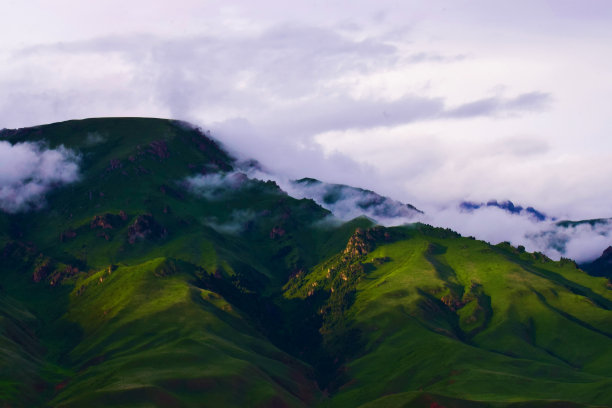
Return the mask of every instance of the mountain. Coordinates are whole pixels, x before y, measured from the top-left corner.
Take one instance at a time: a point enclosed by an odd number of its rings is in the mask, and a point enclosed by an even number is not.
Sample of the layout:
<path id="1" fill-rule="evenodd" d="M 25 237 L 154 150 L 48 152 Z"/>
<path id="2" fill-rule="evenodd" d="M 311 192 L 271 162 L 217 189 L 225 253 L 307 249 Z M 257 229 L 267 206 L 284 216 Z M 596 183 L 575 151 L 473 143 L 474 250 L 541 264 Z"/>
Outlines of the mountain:
<path id="1" fill-rule="evenodd" d="M 337 216 L 343 219 L 351 219 L 362 214 L 378 221 L 393 220 L 398 223 L 404 221 L 411 220 L 424 213 L 410 204 L 406 204 L 378 194 L 372 191 L 341 184 L 326 183 L 312 178 L 303 178 L 292 182 L 292 189 L 295 194 L 303 197 L 312 199 L 323 207 L 331 211 Z"/>
<path id="2" fill-rule="evenodd" d="M 552 219 L 544 213 L 532 207 L 527 207 L 525 208 L 519 205 L 515 205 L 512 201 L 508 200 L 500 202 L 496 200 L 491 200 L 486 203 L 479 203 L 467 201 L 460 202 L 459 208 L 464 211 L 471 212 L 482 208 L 493 207 L 501 209 L 511 214 L 523 214 L 528 216 L 537 221 L 544 221 Z"/>
<path id="3" fill-rule="evenodd" d="M 330 222 L 330 211 L 310 199 L 289 197 L 276 183 L 248 177 L 219 143 L 201 130 L 179 121 L 138 118 L 102 118 L 66 122 L 0 132 L 0 145 L 21 171 L 3 170 L 0 187 L 0 404 L 12 407 L 202 407 L 596 407 L 612 405 L 612 285 L 607 278 L 590 276 L 569 260 L 553 261 L 539 253 L 529 253 L 505 243 L 493 245 L 421 223 L 385 228 L 366 217 Z M 331 187 L 345 193 L 350 186 Z"/>

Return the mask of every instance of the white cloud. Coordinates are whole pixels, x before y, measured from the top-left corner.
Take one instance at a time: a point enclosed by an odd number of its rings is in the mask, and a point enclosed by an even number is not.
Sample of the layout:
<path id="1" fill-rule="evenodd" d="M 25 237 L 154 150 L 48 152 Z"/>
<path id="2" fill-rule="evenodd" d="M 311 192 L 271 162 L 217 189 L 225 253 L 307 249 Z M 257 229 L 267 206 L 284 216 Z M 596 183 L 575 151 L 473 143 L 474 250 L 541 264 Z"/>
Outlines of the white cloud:
<path id="1" fill-rule="evenodd" d="M 48 149 L 38 144 L 28 142 L 18 143 L 13 145 L 6 141 L 0 141 L 0 210 L 12 213 L 29 209 L 35 207 L 40 207 L 43 203 L 44 194 L 54 187 L 62 184 L 74 182 L 78 179 L 78 156 L 73 152 L 61 146 L 55 149 Z"/>
<path id="2" fill-rule="evenodd" d="M 249 209 L 243 209 L 241 210 L 236 210 L 232 211 L 227 219 L 221 220 L 216 217 L 207 217 L 203 219 L 203 223 L 219 232 L 234 235 L 242 233 L 247 227 L 248 223 L 257 219 L 257 214 Z"/>
<path id="3" fill-rule="evenodd" d="M 477 210 L 469 211 L 462 210 L 459 205 L 451 205 L 446 207 L 428 208 L 420 221 L 441 227 L 450 228 L 465 236 L 472 236 L 493 244 L 507 241 L 516 246 L 522 245 L 530 252 L 540 251 L 556 261 L 561 257 L 571 258 L 579 262 L 591 261 L 599 256 L 612 242 L 612 223 L 606 220 L 592 224 L 586 223 L 565 225 L 551 219 L 539 221 L 524 211 L 520 213 L 512 213 L 496 207 L 483 207 Z"/>
<path id="4" fill-rule="evenodd" d="M 228 192 L 242 188 L 249 180 L 245 174 L 240 172 L 234 172 L 224 173 L 214 172 L 209 174 L 193 176 L 186 179 L 187 186 L 192 192 L 209 200 L 220 200 L 224 198 Z"/>

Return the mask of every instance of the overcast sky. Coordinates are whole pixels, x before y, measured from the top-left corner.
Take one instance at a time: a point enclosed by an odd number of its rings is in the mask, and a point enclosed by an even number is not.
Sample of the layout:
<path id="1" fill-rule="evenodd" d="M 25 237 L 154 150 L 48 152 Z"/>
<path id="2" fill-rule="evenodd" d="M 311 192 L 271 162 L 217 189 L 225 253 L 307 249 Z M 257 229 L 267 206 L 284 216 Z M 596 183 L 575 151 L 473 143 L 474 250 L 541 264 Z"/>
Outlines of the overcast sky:
<path id="1" fill-rule="evenodd" d="M 603 0 L 295 1 L 154 1 L 2 0 L 0 4 L 2 31 L 0 38 L 0 127 L 14 128 L 70 119 L 103 116 L 150 116 L 183 119 L 202 125 L 235 151 L 258 159 L 271 170 L 293 177 L 310 176 L 369 188 L 426 209 L 456 200 L 488 201 L 509 199 L 557 216 L 577 219 L 612 216 L 612 102 L 612 2 Z"/>

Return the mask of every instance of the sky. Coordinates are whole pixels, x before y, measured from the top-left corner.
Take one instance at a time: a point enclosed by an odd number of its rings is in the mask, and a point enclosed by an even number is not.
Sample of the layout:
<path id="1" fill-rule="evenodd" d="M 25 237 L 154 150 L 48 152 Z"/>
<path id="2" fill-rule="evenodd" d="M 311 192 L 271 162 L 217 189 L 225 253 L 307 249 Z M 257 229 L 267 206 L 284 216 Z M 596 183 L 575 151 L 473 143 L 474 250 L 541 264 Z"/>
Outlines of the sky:
<path id="1" fill-rule="evenodd" d="M 71 119 L 104 116 L 151 116 L 188 120 L 208 130 L 238 156 L 256 158 L 270 171 L 292 178 L 311 177 L 370 189 L 430 212 L 440 212 L 460 201 L 510 200 L 564 219 L 612 217 L 612 189 L 608 180 L 612 170 L 612 103 L 612 3 L 605 0 L 573 0 L 289 1 L 149 1 L 3 0 L 0 4 L 3 34 L 0 38 L 0 128 L 16 128 Z"/>

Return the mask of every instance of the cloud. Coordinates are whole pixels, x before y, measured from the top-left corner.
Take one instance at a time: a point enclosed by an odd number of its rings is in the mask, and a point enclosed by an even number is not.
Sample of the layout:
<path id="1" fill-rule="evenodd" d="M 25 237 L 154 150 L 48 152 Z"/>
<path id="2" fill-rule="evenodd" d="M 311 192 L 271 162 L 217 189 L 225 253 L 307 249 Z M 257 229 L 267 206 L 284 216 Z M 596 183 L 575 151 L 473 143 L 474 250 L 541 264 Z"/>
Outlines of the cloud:
<path id="1" fill-rule="evenodd" d="M 250 222 L 256 220 L 257 215 L 254 211 L 247 209 L 243 209 L 239 210 L 233 210 L 227 219 L 221 220 L 216 217 L 207 217 L 203 219 L 203 223 L 219 232 L 227 234 L 236 235 L 242 233 L 247 229 Z"/>
<path id="2" fill-rule="evenodd" d="M 453 229 L 464 236 L 472 236 L 490 243 L 495 244 L 506 241 L 515 246 L 523 245 L 529 252 L 541 252 L 556 260 L 565 257 L 573 259 L 580 263 L 590 261 L 600 256 L 603 250 L 612 244 L 612 222 L 605 220 L 595 223 L 566 223 L 555 221 L 550 218 L 543 221 L 525 210 L 513 213 L 496 206 L 485 206 L 472 211 L 467 211 L 459 204 L 440 208 L 428 208 L 420 221 L 437 226 Z"/>
<path id="3" fill-rule="evenodd" d="M 102 133 L 96 132 L 91 132 L 87 133 L 86 138 L 84 144 L 87 146 L 94 146 L 102 143 L 106 141 L 106 137 L 101 134 Z"/>
<path id="4" fill-rule="evenodd" d="M 185 181 L 188 187 L 192 192 L 209 200 L 222 200 L 229 192 L 238 190 L 248 185 L 249 179 L 246 174 L 239 172 L 220 173 L 216 172 L 211 174 L 194 176 L 188 177 Z"/>
<path id="5" fill-rule="evenodd" d="M 63 184 L 74 182 L 78 179 L 79 165 L 78 167 L 79 158 L 76 153 L 61 146 L 55 149 L 49 149 L 40 144 L 27 142 L 14 144 L 4 141 L 0 141 L 0 209 L 7 212 L 12 213 L 42 207 L 44 194 L 53 188 Z"/>
<path id="6" fill-rule="evenodd" d="M 503 114 L 516 114 L 521 112 L 540 111 L 549 106 L 551 102 L 551 98 L 550 94 L 541 92 L 530 92 L 516 96 L 518 97 L 506 99 L 498 97 L 493 97 L 470 102 L 446 111 L 442 116 L 450 118 L 464 118 L 480 116 L 487 116 Z"/>
<path id="7" fill-rule="evenodd" d="M 152 102 L 148 109 L 156 113 L 166 111 L 172 117 L 208 123 L 220 122 L 243 117 L 264 133 L 272 134 L 276 137 L 312 137 L 321 132 L 400 125 L 424 120 L 461 119 L 492 115 L 516 114 L 543 109 L 550 101 L 550 94 L 535 91 L 510 98 L 495 97 L 479 99 L 450 108 L 442 96 L 423 96 L 407 89 L 398 96 L 360 96 L 351 91 L 352 85 L 343 82 L 351 77 L 356 82 L 375 74 L 424 62 L 437 64 L 464 61 L 465 55 L 447 56 L 438 52 L 422 51 L 405 56 L 397 44 L 383 37 L 358 37 L 345 35 L 334 28 L 296 24 L 276 24 L 255 34 L 224 36 L 214 34 L 167 38 L 151 34 L 114 35 L 78 41 L 34 45 L 17 50 L 10 57 L 15 68 L 11 79 L 0 84 L 19 105 L 39 101 L 34 106 L 42 111 L 52 109 L 54 115 L 63 112 L 74 117 L 83 115 L 80 87 L 98 95 L 90 103 L 101 104 L 111 98 L 124 106 L 98 106 L 89 109 L 133 110 L 134 101 L 144 99 Z M 58 84 L 52 93 L 28 89 L 27 76 L 18 66 L 40 65 L 39 74 Z M 71 62 L 76 71 L 69 77 L 63 77 L 43 67 L 56 65 L 61 60 Z M 24 120 L 7 97 L 3 107 L 0 99 L 0 112 L 6 117 Z M 116 82 L 112 90 L 95 84 Z M 113 97 L 118 92 L 124 97 Z M 50 112 L 41 112 L 42 117 Z"/>
<path id="8" fill-rule="evenodd" d="M 573 259 L 580 263 L 591 261 L 601 255 L 602 251 L 612 244 L 612 222 L 606 219 L 596 222 L 559 222 L 556 217 L 544 214 L 533 208 L 516 205 L 509 201 L 499 201 L 492 200 L 485 203 L 468 203 L 464 202 L 443 206 L 428 206 L 423 213 L 412 206 L 374 192 L 349 186 L 327 183 L 312 179 L 290 180 L 285 176 L 271 173 L 253 166 L 242 169 L 251 178 L 274 181 L 286 192 L 296 199 L 309 198 L 332 212 L 333 217 L 325 219 L 325 223 L 336 223 L 340 220 L 350 220 L 360 216 L 367 216 L 381 225 L 390 226 L 421 222 L 445 228 L 450 228 L 465 236 L 470 236 L 495 244 L 506 241 L 515 246 L 523 245 L 529 252 L 541 252 L 556 260 L 565 257 Z M 241 228 L 239 223 L 229 223 L 232 231 Z"/>
<path id="9" fill-rule="evenodd" d="M 330 210 L 334 216 L 342 220 L 350 220 L 360 216 L 366 216 L 383 225 L 399 225 L 414 221 L 419 216 L 420 211 L 413 207 L 387 197 L 381 196 L 375 192 L 344 185 L 325 183 L 312 179 L 304 179 L 281 184 L 284 190 L 297 199 L 306 198 L 312 199 L 324 208 Z"/>
<path id="10" fill-rule="evenodd" d="M 158 104 L 169 110 L 172 117 L 192 119 L 195 113 L 210 107 L 213 119 L 219 108 L 237 113 L 253 110 L 255 101 L 269 105 L 281 100 L 300 98 L 317 94 L 326 81 L 344 75 L 369 72 L 392 64 L 396 57 L 396 47 L 381 40 L 369 39 L 358 40 L 347 37 L 330 28 L 290 24 L 278 24 L 255 34 L 231 36 L 199 35 L 176 38 L 166 38 L 147 34 L 109 36 L 87 40 L 30 46 L 20 50 L 12 55 L 14 62 L 53 61 L 62 58 L 83 64 L 104 55 L 108 56 L 107 67 L 93 75 L 116 75 L 122 71 L 130 80 L 131 89 L 142 90 Z M 92 78 L 92 71 L 79 71 L 76 77 L 85 82 Z M 64 90 L 70 88 L 70 84 L 64 83 Z M 53 72 L 45 72 L 49 76 L 54 76 Z M 122 81 L 120 85 L 128 85 Z"/>
<path id="11" fill-rule="evenodd" d="M 233 156 L 243 161 L 254 159 L 260 162 L 264 169 L 262 173 L 255 175 L 248 173 L 256 178 L 273 179 L 281 185 L 289 183 L 289 180 L 307 177 L 312 177 L 334 182 L 349 182 L 357 178 L 371 184 L 380 184 L 381 181 L 377 172 L 373 167 L 366 164 L 360 163 L 341 153 L 326 153 L 320 145 L 305 140 L 301 143 L 296 143 L 296 139 L 289 137 L 280 137 L 275 133 L 268 133 L 262 132 L 245 119 L 236 118 L 219 123 L 215 123 L 210 126 L 213 135 L 223 142 L 224 148 L 228 149 Z"/>

